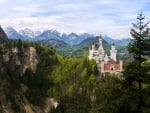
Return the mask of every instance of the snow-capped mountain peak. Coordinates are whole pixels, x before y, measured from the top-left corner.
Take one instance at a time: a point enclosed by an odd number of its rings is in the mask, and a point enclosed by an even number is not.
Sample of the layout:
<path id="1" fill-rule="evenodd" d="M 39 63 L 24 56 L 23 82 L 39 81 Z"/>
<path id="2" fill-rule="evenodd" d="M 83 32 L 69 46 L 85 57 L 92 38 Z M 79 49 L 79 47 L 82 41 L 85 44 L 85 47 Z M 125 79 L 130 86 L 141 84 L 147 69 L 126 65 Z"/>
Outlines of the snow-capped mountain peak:
<path id="1" fill-rule="evenodd" d="M 9 26 L 10 27 L 6 27 L 4 31 L 7 33 L 5 34 L 10 34 L 17 33 L 17 32 L 13 27 Z"/>
<path id="2" fill-rule="evenodd" d="M 74 40 L 79 37 L 78 35 L 74 33 L 70 33 L 68 36 L 69 40 Z"/>
<path id="3" fill-rule="evenodd" d="M 61 33 L 56 30 L 52 29 L 48 30 L 50 29 L 47 29 L 42 32 L 38 31 L 34 31 L 28 28 L 23 29 L 18 32 L 13 28 L 11 27 L 9 27 L 5 29 L 5 31 L 10 39 L 20 39 L 25 40 L 38 41 L 52 39 L 60 40 L 66 42 L 68 44 L 73 45 L 78 44 L 85 39 L 90 37 L 94 37 L 95 36 L 87 33 L 86 33 L 79 35 L 75 33 L 73 33 L 73 32 L 69 34 Z"/>
<path id="4" fill-rule="evenodd" d="M 35 38 L 35 34 L 34 31 L 31 30 L 27 28 L 24 29 L 19 31 L 19 35 L 20 34 L 24 36 L 26 36 L 30 38 Z"/>

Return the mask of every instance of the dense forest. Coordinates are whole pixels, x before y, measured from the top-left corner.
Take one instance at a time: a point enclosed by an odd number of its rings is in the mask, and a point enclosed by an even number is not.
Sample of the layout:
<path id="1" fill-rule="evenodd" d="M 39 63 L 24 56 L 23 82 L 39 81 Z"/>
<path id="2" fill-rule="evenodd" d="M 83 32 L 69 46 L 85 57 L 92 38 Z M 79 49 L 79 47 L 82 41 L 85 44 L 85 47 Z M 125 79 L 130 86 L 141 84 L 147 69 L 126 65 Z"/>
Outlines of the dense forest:
<path id="1" fill-rule="evenodd" d="M 8 40 L 2 29 L 1 31 L 0 40 L 1 40 L 0 49 L 0 113 L 68 113 L 149 113 L 150 111 L 150 60 L 148 60 L 150 55 L 149 53 L 150 49 L 150 30 L 148 26 L 149 22 L 145 23 L 145 19 L 144 14 L 140 13 L 137 18 L 137 23 L 133 23 L 133 27 L 131 30 L 131 34 L 133 38 L 131 42 L 128 46 L 129 53 L 133 56 L 133 60 L 127 63 L 126 64 L 124 70 L 119 77 L 112 74 L 104 77 L 100 77 L 97 68 L 95 61 L 87 58 L 76 58 L 68 56 L 56 54 L 56 50 L 51 47 L 37 44 L 37 43 L 26 42 L 19 40 Z M 53 104 L 48 107 L 44 107 L 50 103 L 46 103 L 48 99 L 53 99 L 58 102 L 58 107 L 53 106 Z"/>
<path id="2" fill-rule="evenodd" d="M 128 44 L 128 49 L 129 53 L 133 56 L 133 60 L 127 63 L 124 67 L 124 71 L 122 72 L 122 76 L 118 77 L 116 77 L 112 75 L 108 75 L 103 78 L 97 79 L 92 79 L 93 83 L 91 81 L 89 87 L 85 85 L 84 87 L 79 87 L 78 90 L 74 90 L 74 91 L 71 95 L 67 95 L 60 98 L 60 100 L 59 104 L 57 108 L 53 110 L 53 113 L 149 113 L 150 111 L 150 96 L 149 98 L 150 92 L 150 60 L 148 60 L 150 56 L 150 33 L 148 25 L 150 22 L 145 22 L 145 17 L 141 12 L 137 17 L 137 23 L 133 23 L 133 27 L 131 30 L 131 35 L 133 38 L 129 45 Z M 84 83 L 88 82 L 88 80 L 86 80 L 82 83 Z M 81 75 L 82 77 L 82 72 Z"/>

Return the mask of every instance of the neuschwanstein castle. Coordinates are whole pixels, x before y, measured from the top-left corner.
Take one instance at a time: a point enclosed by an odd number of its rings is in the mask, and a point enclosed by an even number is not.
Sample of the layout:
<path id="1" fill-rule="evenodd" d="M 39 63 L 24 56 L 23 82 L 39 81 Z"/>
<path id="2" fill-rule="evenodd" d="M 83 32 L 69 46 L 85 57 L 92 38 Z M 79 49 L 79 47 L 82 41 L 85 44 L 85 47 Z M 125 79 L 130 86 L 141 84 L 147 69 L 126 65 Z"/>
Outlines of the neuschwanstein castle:
<path id="1" fill-rule="evenodd" d="M 98 46 L 96 45 L 98 44 L 93 43 L 92 47 L 90 48 L 89 49 L 89 59 L 94 59 L 96 61 L 98 69 L 100 73 L 100 74 L 111 73 L 118 73 L 122 71 L 123 63 L 120 59 L 120 61 L 117 61 L 116 56 L 117 52 L 116 47 L 114 44 L 111 45 L 110 56 L 107 55 L 103 47 L 102 40 L 101 36 L 99 39 Z"/>

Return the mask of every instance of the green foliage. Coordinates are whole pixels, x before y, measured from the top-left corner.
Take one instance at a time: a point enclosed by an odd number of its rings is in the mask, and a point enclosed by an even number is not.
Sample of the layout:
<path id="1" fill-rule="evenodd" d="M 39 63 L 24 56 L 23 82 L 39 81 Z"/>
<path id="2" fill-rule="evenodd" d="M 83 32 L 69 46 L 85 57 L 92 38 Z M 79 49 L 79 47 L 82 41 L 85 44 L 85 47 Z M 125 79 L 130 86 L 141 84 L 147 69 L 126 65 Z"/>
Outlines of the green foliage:
<path id="1" fill-rule="evenodd" d="M 76 58 L 62 55 L 56 55 L 56 52 L 53 48 L 45 46 L 41 46 L 36 43 L 25 42 L 18 40 L 10 42 L 0 45 L 0 58 L 4 59 L 3 55 L 7 54 L 11 54 L 8 62 L 0 61 L 0 79 L 5 79 L 12 85 L 8 85 L 5 93 L 9 100 L 11 100 L 13 104 L 13 108 L 16 109 L 16 112 L 23 112 L 20 106 L 21 106 L 16 100 L 15 96 L 17 95 L 23 101 L 23 97 L 27 98 L 31 103 L 40 107 L 45 105 L 44 98 L 47 97 L 55 98 L 59 103 L 57 108 L 50 111 L 50 113 L 149 113 L 150 111 L 150 62 L 145 60 L 145 55 L 148 55 L 147 52 L 149 50 L 149 28 L 147 27 L 148 23 L 144 24 L 143 20 L 144 18 L 142 14 L 140 14 L 137 19 L 138 19 L 138 24 L 133 24 L 134 28 L 130 30 L 133 37 L 132 41 L 128 47 L 129 51 L 134 57 L 134 62 L 126 62 L 125 69 L 123 73 L 123 78 L 117 78 L 113 75 L 109 75 L 99 78 L 98 73 L 97 66 L 94 60 L 89 60 L 84 57 L 80 58 Z M 25 54 L 29 47 L 35 47 L 37 55 L 36 57 L 38 62 L 35 70 L 29 67 L 23 71 L 24 64 L 30 60 L 25 57 L 29 56 Z M 88 51 L 74 49 L 74 53 L 78 56 L 86 55 Z M 15 65 L 15 62 L 12 60 L 16 58 L 19 59 L 21 65 Z M 17 48 L 19 52 L 13 56 L 12 48 Z M 22 84 L 27 87 L 23 93 L 21 90 Z M 4 111 L 3 110 L 0 103 L 0 112 Z M 67 52 L 73 48 L 68 47 L 68 51 Z M 121 48 L 120 51 L 124 51 L 124 48 Z M 11 93 L 7 91 L 10 89 Z M 107 45 L 107 50 L 109 47 Z"/>
<path id="2" fill-rule="evenodd" d="M 90 99 L 83 95 L 79 94 L 74 94 L 70 96 L 68 96 L 68 95 L 61 98 L 59 105 L 56 109 L 51 112 L 53 113 L 90 113 L 90 109 L 91 107 L 90 103 Z"/>
<path id="3" fill-rule="evenodd" d="M 129 93 L 125 95 L 129 97 L 130 97 L 130 103 L 128 107 L 129 112 L 134 113 L 132 112 L 139 113 L 144 113 L 148 111 L 149 111 L 149 107 L 150 101 L 148 101 L 145 99 L 150 97 L 147 97 L 148 91 L 147 93 L 147 88 L 143 88 L 146 86 L 149 86 L 149 79 L 150 75 L 149 70 L 150 72 L 149 64 L 146 60 L 146 59 L 145 55 L 149 55 L 145 52 L 150 50 L 150 45 L 149 40 L 150 42 L 148 23 L 149 25 L 149 22 L 145 23 L 145 16 L 141 13 L 140 13 L 137 18 L 137 23 L 133 23 L 133 27 L 131 30 L 131 35 L 133 38 L 133 39 L 129 45 L 128 48 L 129 52 L 133 55 L 134 61 L 130 62 L 125 68 L 124 73 L 124 78 L 125 78 L 124 82 L 128 92 Z"/>
<path id="4" fill-rule="evenodd" d="M 53 86 L 53 82 L 51 79 L 51 74 L 54 65 L 58 64 L 58 60 L 54 49 L 50 47 L 45 46 L 41 46 L 36 43 L 34 43 L 24 42 L 20 40 L 15 40 L 17 41 L 11 41 L 8 43 L 1 45 L 0 44 L 1 51 L 0 55 L 2 59 L 0 62 L 1 66 L 2 69 L 3 67 L 3 70 L 0 70 L 1 76 L 8 81 L 11 85 L 9 89 L 10 89 L 15 91 L 12 92 L 12 99 L 10 100 L 14 99 L 15 101 L 15 95 L 13 92 L 18 91 L 20 91 L 22 83 L 23 84 L 27 87 L 27 90 L 22 94 L 27 97 L 27 98 L 32 104 L 39 105 L 39 106 L 44 105 L 43 100 L 47 95 L 47 90 L 51 87 Z M 31 63 L 30 58 L 29 58 L 32 53 L 28 53 L 30 52 L 30 47 L 35 48 L 37 62 L 35 70 L 33 70 L 30 66 L 26 69 L 25 67 L 29 65 Z M 3 55 L 7 55 L 6 57 L 10 58 L 9 59 L 9 60 L 4 62 L 3 59 L 4 59 Z M 13 52 L 14 47 L 15 49 L 16 47 L 18 52 Z M 18 64 L 15 62 L 19 62 Z"/>
<path id="5" fill-rule="evenodd" d="M 96 79 L 95 78 L 97 75 L 97 70 L 96 72 L 94 71 L 98 69 L 96 67 L 96 63 L 93 61 L 89 61 L 87 58 L 83 59 L 75 58 L 64 56 L 58 56 L 59 64 L 53 68 L 52 77 L 52 78 L 54 85 L 55 91 L 57 91 L 57 94 L 60 94 L 59 96 L 62 96 L 68 94 L 68 95 L 72 94 L 77 91 L 78 92 L 80 92 L 80 88 L 85 87 L 89 87 L 88 83 L 89 84 L 93 82 L 91 81 Z M 51 96 L 50 94 L 49 96 Z M 59 95 L 55 95 L 57 96 Z"/>
<path id="6" fill-rule="evenodd" d="M 32 90 L 28 90 L 28 93 L 27 91 L 26 95 L 31 102 L 35 104 L 39 105 L 43 102 L 43 98 L 47 96 L 50 92 L 49 90 L 49 93 L 47 93 L 48 89 L 53 86 L 53 81 L 52 81 L 50 76 L 53 69 L 53 66 L 57 64 L 58 63 L 57 56 L 55 56 L 54 50 L 52 48 L 46 47 L 39 47 L 39 45 L 35 45 L 36 47 L 37 52 L 38 56 L 38 61 L 40 62 L 38 62 L 36 71 L 34 74 L 32 71 L 28 72 L 28 69 L 26 72 L 24 76 L 25 77 L 24 80 L 26 77 L 30 77 L 27 79 L 30 79 L 30 83 L 29 81 L 27 81 L 28 87 Z M 53 93 L 51 89 L 51 94 L 55 95 L 54 94 L 54 90 Z M 37 99 L 38 97 L 38 101 Z"/>
<path id="7" fill-rule="evenodd" d="M 59 104 L 60 103 L 56 109 L 54 109 L 52 113 L 148 113 L 150 110 L 150 86 L 149 82 L 150 78 L 150 65 L 149 61 L 144 60 L 146 53 L 145 51 L 149 50 L 148 43 L 149 38 L 146 36 L 149 36 L 148 32 L 147 25 L 141 20 L 145 19 L 141 13 L 138 17 L 140 23 L 136 24 L 133 24 L 136 29 L 131 29 L 131 34 L 134 38 L 128 47 L 129 51 L 134 57 L 134 62 L 126 62 L 125 69 L 123 73 L 123 78 L 117 78 L 112 75 L 108 75 L 98 80 L 95 75 L 97 75 L 97 69 L 94 61 L 90 61 L 86 59 L 80 60 L 78 58 L 77 65 L 74 61 L 77 59 L 73 59 L 67 67 L 68 62 L 64 63 L 67 65 L 63 65 L 62 69 L 66 68 L 70 70 L 68 75 L 64 81 L 68 82 L 60 82 L 61 84 L 57 87 L 61 87 L 58 91 L 62 90 L 59 100 Z M 65 77 L 67 73 L 63 74 L 61 76 Z M 85 110 L 84 106 L 88 106 Z M 71 69 L 68 67 L 70 65 Z M 68 77 L 71 78 L 67 80 Z M 61 81 L 63 79 L 58 79 Z M 69 60 L 69 58 L 66 60 L 65 61 Z"/>
<path id="8" fill-rule="evenodd" d="M 71 84 L 68 88 L 66 93 L 67 95 L 71 95 L 72 94 L 74 90 L 74 86 L 72 85 Z"/>

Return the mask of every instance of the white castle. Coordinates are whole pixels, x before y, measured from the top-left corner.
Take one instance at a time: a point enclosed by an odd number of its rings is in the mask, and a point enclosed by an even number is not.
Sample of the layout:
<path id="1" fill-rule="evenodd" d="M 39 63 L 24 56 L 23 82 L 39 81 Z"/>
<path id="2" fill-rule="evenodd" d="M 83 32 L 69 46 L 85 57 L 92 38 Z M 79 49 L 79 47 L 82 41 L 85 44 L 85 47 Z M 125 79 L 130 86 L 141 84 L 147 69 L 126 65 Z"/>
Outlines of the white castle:
<path id="1" fill-rule="evenodd" d="M 89 48 L 89 56 L 88 56 L 90 60 L 93 59 L 96 61 L 98 69 L 99 70 L 101 74 L 110 73 L 117 73 L 122 71 L 122 67 L 123 63 L 120 59 L 119 63 L 116 58 L 117 51 L 116 48 L 115 44 L 113 44 L 111 45 L 110 56 L 107 55 L 103 47 L 102 39 L 101 36 L 100 36 L 98 44 L 93 43 L 91 48 Z"/>

